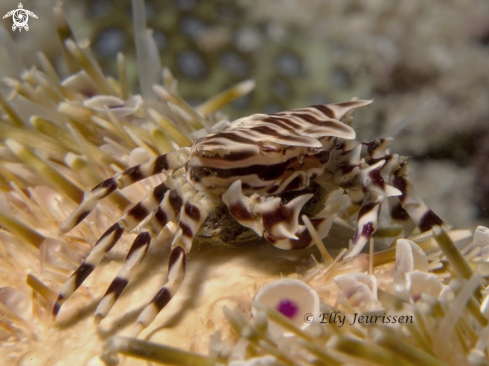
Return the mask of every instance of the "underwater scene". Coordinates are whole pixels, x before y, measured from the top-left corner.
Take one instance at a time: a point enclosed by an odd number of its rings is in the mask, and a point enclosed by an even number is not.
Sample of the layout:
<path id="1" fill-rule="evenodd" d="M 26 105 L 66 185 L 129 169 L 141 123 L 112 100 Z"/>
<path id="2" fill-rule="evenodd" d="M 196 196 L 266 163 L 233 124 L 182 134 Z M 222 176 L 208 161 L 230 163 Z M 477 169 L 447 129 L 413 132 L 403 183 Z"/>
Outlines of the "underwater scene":
<path id="1" fill-rule="evenodd" d="M 489 60 L 489 3 L 485 0 L 388 1 L 384 0 L 156 0 L 24 1 L 5 0 L 0 5 L 0 243 L 0 363 L 7 365 L 228 365 L 233 366 L 312 365 L 489 365 Z"/>

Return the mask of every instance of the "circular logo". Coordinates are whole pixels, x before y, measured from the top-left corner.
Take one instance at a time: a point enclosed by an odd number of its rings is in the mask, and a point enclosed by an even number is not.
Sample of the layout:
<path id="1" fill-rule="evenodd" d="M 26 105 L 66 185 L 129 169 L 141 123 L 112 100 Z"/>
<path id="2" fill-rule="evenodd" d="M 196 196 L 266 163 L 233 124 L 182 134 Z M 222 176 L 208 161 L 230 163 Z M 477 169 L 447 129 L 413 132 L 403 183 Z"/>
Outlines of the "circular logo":
<path id="1" fill-rule="evenodd" d="M 29 29 L 28 22 L 29 16 L 36 18 L 38 18 L 36 14 L 28 10 L 24 9 L 22 4 L 20 3 L 19 2 L 18 8 L 9 12 L 3 16 L 4 19 L 8 17 L 12 16 L 13 20 L 12 30 L 14 31 L 19 28 L 19 32 L 24 28 L 27 32 Z"/>
<path id="2" fill-rule="evenodd" d="M 13 14 L 13 21 L 16 26 L 20 28 L 22 28 L 26 26 L 28 21 L 28 14 L 26 10 L 24 9 L 16 9 Z"/>

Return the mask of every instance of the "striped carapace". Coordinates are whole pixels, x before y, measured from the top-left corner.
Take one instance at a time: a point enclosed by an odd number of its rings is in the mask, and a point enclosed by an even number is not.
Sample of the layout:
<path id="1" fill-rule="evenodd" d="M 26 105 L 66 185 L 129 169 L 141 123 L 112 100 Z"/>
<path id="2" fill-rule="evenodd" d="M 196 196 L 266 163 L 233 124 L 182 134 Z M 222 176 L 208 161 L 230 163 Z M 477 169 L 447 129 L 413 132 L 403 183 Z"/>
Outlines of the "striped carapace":
<path id="1" fill-rule="evenodd" d="M 349 112 L 371 102 L 356 100 L 345 103 L 313 106 L 269 115 L 258 114 L 236 120 L 219 132 L 200 138 L 190 147 L 156 157 L 142 164 L 130 168 L 103 182 L 85 194 L 84 200 L 61 226 L 63 232 L 69 231 L 84 219 L 93 209 L 98 201 L 112 192 L 159 173 L 165 174 L 165 181 L 157 186 L 141 201 L 128 210 L 119 221 L 110 227 L 97 242 L 87 257 L 62 288 L 53 309 L 55 317 L 61 306 L 83 282 L 123 234 L 138 227 L 139 232 L 127 255 L 124 265 L 108 289 L 96 310 L 96 317 L 100 319 L 106 316 L 127 285 L 134 269 L 143 259 L 153 238 L 172 220 L 176 221 L 178 230 L 172 243 L 168 266 L 168 280 L 141 314 L 133 334 L 137 334 L 152 322 L 158 313 L 175 294 L 185 276 L 185 260 L 197 232 L 211 212 L 218 207 L 226 206 L 233 218 L 242 225 L 252 230 L 275 246 L 284 249 L 301 249 L 312 245 L 313 240 L 305 225 L 300 224 L 299 214 L 304 205 L 314 195 L 299 193 L 316 181 L 325 186 L 340 189 L 350 197 L 350 212 L 356 212 L 356 231 L 351 241 L 347 257 L 353 257 L 361 251 L 376 229 L 380 208 L 384 198 L 390 197 L 391 218 L 409 228 L 414 221 L 422 232 L 443 223 L 423 202 L 414 191 L 405 175 L 406 162 L 396 154 L 389 154 L 388 148 L 392 139 L 386 138 L 363 144 L 355 140 L 355 132 L 348 124 Z M 336 214 L 329 209 L 327 214 L 314 216 L 311 221 L 322 239 L 328 234 Z M 286 204 L 282 203 L 281 194 L 297 190 L 298 195 Z"/>

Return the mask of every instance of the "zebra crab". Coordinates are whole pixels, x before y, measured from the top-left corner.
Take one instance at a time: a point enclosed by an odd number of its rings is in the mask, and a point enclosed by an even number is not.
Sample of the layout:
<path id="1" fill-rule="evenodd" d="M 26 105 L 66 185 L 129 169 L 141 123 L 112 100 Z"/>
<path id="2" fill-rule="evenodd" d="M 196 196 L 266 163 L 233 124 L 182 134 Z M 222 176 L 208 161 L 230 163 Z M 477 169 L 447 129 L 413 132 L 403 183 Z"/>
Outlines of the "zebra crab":
<path id="1" fill-rule="evenodd" d="M 444 222 L 423 203 L 406 178 L 406 162 L 401 156 L 387 152 L 392 138 L 385 138 L 362 144 L 355 140 L 355 131 L 349 126 L 352 110 L 372 103 L 366 100 L 356 100 L 339 104 L 319 105 L 267 115 L 257 114 L 236 120 L 217 133 L 200 138 L 190 147 L 156 157 L 144 163 L 130 168 L 106 180 L 86 193 L 80 205 L 61 226 L 61 232 L 68 232 L 84 219 L 95 207 L 97 202 L 116 190 L 157 174 L 165 174 L 165 181 L 157 186 L 141 201 L 131 208 L 101 236 L 87 257 L 62 287 L 53 309 L 53 316 L 57 315 L 62 304 L 73 294 L 125 232 L 139 228 L 138 234 L 130 248 L 122 268 L 107 290 L 96 311 L 96 318 L 104 318 L 127 285 L 133 271 L 143 260 L 152 240 L 170 221 L 175 220 L 178 229 L 172 243 L 168 266 L 167 283 L 161 288 L 139 316 L 133 335 L 137 335 L 150 324 L 178 290 L 185 276 L 185 261 L 197 232 L 212 211 L 225 206 L 236 222 L 260 235 L 273 245 L 282 249 L 304 249 L 314 243 L 309 231 L 299 220 L 300 211 L 315 194 L 303 192 L 317 182 L 329 189 L 340 189 L 349 196 L 349 212 L 357 212 L 355 233 L 349 244 L 348 258 L 358 255 L 375 231 L 382 202 L 385 198 L 389 199 L 391 219 L 408 227 L 415 223 L 422 233 Z M 327 237 L 337 213 L 327 208 L 310 220 L 321 238 Z M 296 191 L 296 197 L 284 204 L 283 195 Z"/>

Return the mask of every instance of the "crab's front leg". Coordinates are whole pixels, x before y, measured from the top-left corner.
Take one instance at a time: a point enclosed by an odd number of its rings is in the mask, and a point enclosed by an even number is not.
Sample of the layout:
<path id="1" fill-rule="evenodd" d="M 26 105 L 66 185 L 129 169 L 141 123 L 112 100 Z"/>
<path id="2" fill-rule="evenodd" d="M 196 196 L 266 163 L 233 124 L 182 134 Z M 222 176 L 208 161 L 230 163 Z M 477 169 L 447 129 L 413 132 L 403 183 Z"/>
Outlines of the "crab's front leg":
<path id="1" fill-rule="evenodd" d="M 297 197 L 285 205 L 280 204 L 281 199 L 278 197 L 267 198 L 254 194 L 250 197 L 244 196 L 242 192 L 241 181 L 239 180 L 231 185 L 227 191 L 223 194 L 222 199 L 228 208 L 232 216 L 242 225 L 251 229 L 275 246 L 282 249 L 303 249 L 313 244 L 313 240 L 308 231 L 305 225 L 300 225 L 298 220 L 299 214 L 303 206 L 313 195 L 311 194 L 305 194 Z M 328 234 L 333 222 L 334 216 L 325 218 L 321 218 L 310 220 L 322 239 Z"/>

